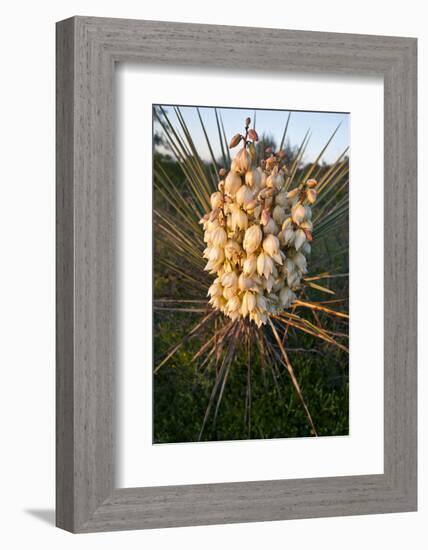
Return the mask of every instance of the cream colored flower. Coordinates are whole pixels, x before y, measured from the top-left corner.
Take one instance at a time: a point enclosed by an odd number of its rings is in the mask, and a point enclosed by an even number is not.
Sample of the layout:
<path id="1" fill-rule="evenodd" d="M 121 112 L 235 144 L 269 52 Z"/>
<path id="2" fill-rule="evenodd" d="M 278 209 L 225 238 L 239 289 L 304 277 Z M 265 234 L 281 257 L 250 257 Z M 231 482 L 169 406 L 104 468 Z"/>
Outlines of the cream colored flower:
<path id="1" fill-rule="evenodd" d="M 227 240 L 227 234 L 225 230 L 221 227 L 218 227 L 212 231 L 210 237 L 211 242 L 214 246 L 221 247 L 225 245 Z"/>
<path id="2" fill-rule="evenodd" d="M 213 209 L 219 208 L 222 206 L 223 202 L 223 197 L 221 192 L 217 191 L 212 194 L 210 198 L 210 202 Z"/>
<path id="3" fill-rule="evenodd" d="M 251 166 L 251 158 L 249 153 L 245 146 L 244 148 L 240 150 L 235 158 L 237 168 L 240 173 L 243 174 L 250 170 Z"/>
<path id="4" fill-rule="evenodd" d="M 272 215 L 272 216 L 275 222 L 281 227 L 286 218 L 286 213 L 284 208 L 278 205 L 277 204 L 273 210 Z"/>
<path id="5" fill-rule="evenodd" d="M 306 216 L 306 212 L 304 206 L 299 202 L 298 201 L 292 208 L 291 212 L 293 221 L 297 224 L 299 224 L 304 221 Z"/>
<path id="6" fill-rule="evenodd" d="M 301 249 L 300 248 L 306 240 L 306 235 L 304 231 L 305 230 L 298 228 L 295 235 L 294 245 L 296 249 L 297 250 Z"/>
<path id="7" fill-rule="evenodd" d="M 280 244 L 278 238 L 274 235 L 270 234 L 268 235 L 267 235 L 263 241 L 262 246 L 264 251 L 272 257 L 279 255 L 279 248 Z"/>
<path id="8" fill-rule="evenodd" d="M 248 219 L 246 214 L 238 207 L 232 212 L 231 225 L 232 230 L 234 231 L 237 229 L 241 230 L 245 230 L 248 226 Z"/>
<path id="9" fill-rule="evenodd" d="M 250 254 L 255 252 L 257 250 L 261 243 L 263 235 L 259 225 L 253 225 L 246 230 L 243 242 L 243 247 L 246 252 Z"/>
<path id="10" fill-rule="evenodd" d="M 275 198 L 275 204 L 279 206 L 281 206 L 285 208 L 289 206 L 291 204 L 290 203 L 287 197 L 287 193 L 283 191 L 282 191 L 276 195 Z"/>
<path id="11" fill-rule="evenodd" d="M 246 204 L 253 200 L 253 194 L 250 188 L 246 185 L 241 185 L 241 186 L 236 193 L 236 202 L 241 206 Z"/>
<path id="12" fill-rule="evenodd" d="M 226 242 L 225 249 L 225 255 L 226 257 L 229 261 L 238 262 L 243 252 L 241 247 L 239 243 L 234 240 L 230 239 Z"/>
<path id="13" fill-rule="evenodd" d="M 307 262 L 306 258 L 301 252 L 297 252 L 293 257 L 293 261 L 298 268 L 302 273 L 306 273 L 307 267 Z"/>
<path id="14" fill-rule="evenodd" d="M 278 225 L 277 225 L 272 217 L 269 217 L 269 219 L 263 228 L 263 233 L 266 235 L 273 234 L 277 234 L 278 230 Z"/>
<path id="15" fill-rule="evenodd" d="M 273 261 L 271 257 L 267 254 L 263 252 L 261 252 L 258 257 L 257 260 L 257 271 L 260 276 L 263 276 L 267 279 L 272 273 L 273 269 Z"/>
<path id="16" fill-rule="evenodd" d="M 222 275 L 221 279 L 221 283 L 224 287 L 237 289 L 238 285 L 238 277 L 235 271 L 230 271 L 232 272 L 227 272 Z"/>
<path id="17" fill-rule="evenodd" d="M 261 185 L 262 179 L 261 173 L 256 169 L 252 169 L 254 170 L 247 171 L 245 175 L 245 183 L 251 188 L 255 189 L 255 190 L 259 189 Z"/>
<path id="18" fill-rule="evenodd" d="M 279 298 L 281 303 L 284 308 L 288 308 L 296 298 L 296 295 L 292 292 L 290 288 L 284 286 L 280 292 L 279 294 Z"/>
<path id="19" fill-rule="evenodd" d="M 225 182 L 225 192 L 232 197 L 233 197 L 237 194 L 236 193 L 242 184 L 241 176 L 236 172 L 231 170 L 226 177 Z"/>
<path id="20" fill-rule="evenodd" d="M 256 272 L 257 268 L 257 256 L 253 255 L 248 255 L 244 261 L 243 266 L 243 273 L 248 276 L 251 276 Z"/>

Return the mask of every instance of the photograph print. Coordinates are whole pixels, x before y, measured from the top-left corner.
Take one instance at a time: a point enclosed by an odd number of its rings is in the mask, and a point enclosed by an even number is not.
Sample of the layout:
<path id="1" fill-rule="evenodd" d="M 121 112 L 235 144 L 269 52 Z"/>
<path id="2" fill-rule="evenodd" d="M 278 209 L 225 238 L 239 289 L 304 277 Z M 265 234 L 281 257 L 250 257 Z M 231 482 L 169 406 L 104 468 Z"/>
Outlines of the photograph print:
<path id="1" fill-rule="evenodd" d="M 349 113 L 272 110 L 215 106 L 153 105 L 153 444 L 334 436 L 349 435 L 349 224 Z"/>

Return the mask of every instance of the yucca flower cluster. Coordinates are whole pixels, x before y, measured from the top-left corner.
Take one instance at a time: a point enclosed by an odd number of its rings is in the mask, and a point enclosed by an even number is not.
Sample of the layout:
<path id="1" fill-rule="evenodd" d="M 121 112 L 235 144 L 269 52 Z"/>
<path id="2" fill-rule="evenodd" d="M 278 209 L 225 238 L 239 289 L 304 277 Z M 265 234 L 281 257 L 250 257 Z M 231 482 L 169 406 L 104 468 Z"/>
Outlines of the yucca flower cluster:
<path id="1" fill-rule="evenodd" d="M 310 205 L 315 202 L 317 181 L 311 178 L 290 190 L 285 151 L 281 150 L 276 153 L 269 147 L 264 158 L 257 167 L 255 142 L 259 141 L 256 131 L 249 128 L 251 120 L 246 118 L 245 135 L 235 134 L 230 143 L 230 148 L 243 144 L 232 162 L 228 173 L 223 168 L 219 173 L 221 178 L 217 191 L 210 196 L 212 210 L 201 221 L 204 231 L 206 271 L 217 276 L 209 288 L 210 304 L 233 320 L 241 317 L 248 318 L 259 326 L 266 323 L 269 315 L 275 315 L 290 307 L 296 298 L 296 290 L 301 287 L 303 277 L 307 270 L 307 259 L 310 254 L 312 238 L 312 211 Z"/>

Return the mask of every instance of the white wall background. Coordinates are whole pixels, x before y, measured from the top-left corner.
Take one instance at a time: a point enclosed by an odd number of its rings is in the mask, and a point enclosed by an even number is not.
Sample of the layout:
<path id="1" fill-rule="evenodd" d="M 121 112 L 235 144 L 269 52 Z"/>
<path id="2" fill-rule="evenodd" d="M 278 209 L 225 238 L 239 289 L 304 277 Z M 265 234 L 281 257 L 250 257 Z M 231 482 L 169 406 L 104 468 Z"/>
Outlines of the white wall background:
<path id="1" fill-rule="evenodd" d="M 0 502 L 0 542 L 4 548 L 36 547 L 45 549 L 152 548 L 276 548 L 281 547 L 347 549 L 374 548 L 381 544 L 391 550 L 406 547 L 418 549 L 425 547 L 428 516 L 428 487 L 426 470 L 422 466 L 428 462 L 427 429 L 428 405 L 424 397 L 428 388 L 428 376 L 424 368 L 428 355 L 424 349 L 420 349 L 419 408 L 420 440 L 420 509 L 418 513 L 406 514 L 174 529 L 141 532 L 111 533 L 74 536 L 53 528 L 54 484 L 54 92 L 54 22 L 72 15 L 89 15 L 329 31 L 418 36 L 419 40 L 420 211 L 422 224 L 426 223 L 422 215 L 428 196 L 424 175 L 428 172 L 427 159 L 428 118 L 427 95 L 428 34 L 422 2 L 415 0 L 395 4 L 385 1 L 306 0 L 300 3 L 271 0 L 268 4 L 217 0 L 213 3 L 193 1 L 133 2 L 129 0 L 70 0 L 66 3 L 50 0 L 36 2 L 16 0 L 2 6 L 0 27 L 1 55 L 0 114 L 0 226 L 1 252 L 0 317 L 1 321 L 0 448 L 1 477 Z M 428 271 L 425 255 L 420 256 L 421 281 L 426 279 Z M 421 336 L 428 332 L 427 318 L 421 306 Z M 426 286 L 420 286 L 419 295 L 423 305 L 427 298 Z M 425 227 L 420 227 L 420 246 L 424 244 Z"/>

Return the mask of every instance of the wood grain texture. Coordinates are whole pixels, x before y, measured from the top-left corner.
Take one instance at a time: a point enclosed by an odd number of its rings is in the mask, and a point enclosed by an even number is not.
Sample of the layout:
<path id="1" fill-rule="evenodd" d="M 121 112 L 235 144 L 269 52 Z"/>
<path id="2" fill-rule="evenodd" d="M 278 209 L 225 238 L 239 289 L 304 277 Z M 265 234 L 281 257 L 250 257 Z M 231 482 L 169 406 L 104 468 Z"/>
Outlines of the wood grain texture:
<path id="1" fill-rule="evenodd" d="M 416 403 L 416 101 L 416 39 L 388 37 L 127 20 L 75 17 L 57 24 L 57 525 L 72 532 L 81 532 L 288 519 L 295 518 L 410 511 L 416 510 L 417 492 Z M 376 475 L 185 486 L 120 489 L 114 488 L 115 426 L 114 420 L 115 312 L 115 207 L 113 105 L 114 63 L 127 61 L 144 64 L 181 65 L 216 70 L 227 69 L 282 73 L 287 71 L 382 75 L 384 79 L 385 98 L 385 237 L 385 306 L 384 475 Z"/>

